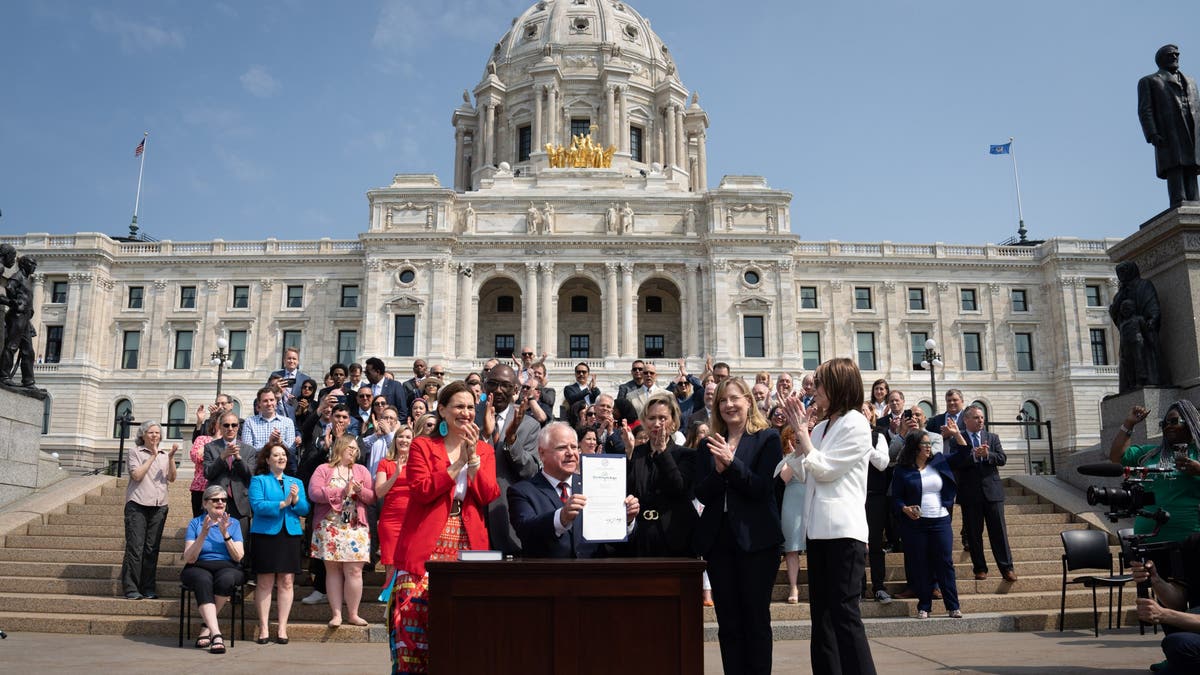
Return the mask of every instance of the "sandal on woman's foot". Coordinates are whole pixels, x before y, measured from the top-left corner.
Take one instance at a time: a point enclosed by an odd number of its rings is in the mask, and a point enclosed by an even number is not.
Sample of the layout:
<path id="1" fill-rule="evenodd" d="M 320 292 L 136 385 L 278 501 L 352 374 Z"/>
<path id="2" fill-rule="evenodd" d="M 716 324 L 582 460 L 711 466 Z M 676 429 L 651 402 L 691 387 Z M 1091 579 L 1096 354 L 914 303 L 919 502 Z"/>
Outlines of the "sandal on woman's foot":
<path id="1" fill-rule="evenodd" d="M 226 653 L 226 648 L 223 641 L 223 637 L 219 634 L 216 634 L 211 637 L 211 644 L 209 648 L 210 653 L 215 654 L 222 654 Z"/>
<path id="2" fill-rule="evenodd" d="M 342 624 L 342 620 L 339 618 L 334 620 L 330 620 L 327 625 L 331 629 L 335 629 L 340 628 Z"/>
<path id="3" fill-rule="evenodd" d="M 358 618 L 346 621 L 348 624 L 353 626 L 364 627 L 369 625 L 369 622 L 359 616 Z"/>
<path id="4" fill-rule="evenodd" d="M 211 635 L 200 635 L 197 637 L 194 647 L 200 649 L 208 649 L 211 644 Z M 209 629 L 205 628 L 204 630 L 206 631 Z"/>

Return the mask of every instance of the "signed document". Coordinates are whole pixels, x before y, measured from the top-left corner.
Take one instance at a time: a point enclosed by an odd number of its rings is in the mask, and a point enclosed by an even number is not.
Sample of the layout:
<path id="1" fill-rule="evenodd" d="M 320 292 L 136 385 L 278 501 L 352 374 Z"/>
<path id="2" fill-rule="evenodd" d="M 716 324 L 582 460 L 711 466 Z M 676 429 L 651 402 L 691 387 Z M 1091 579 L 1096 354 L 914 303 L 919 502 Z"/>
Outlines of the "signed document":
<path id="1" fill-rule="evenodd" d="M 626 541 L 627 534 L 625 498 L 626 494 L 626 456 L 617 454 L 581 455 L 582 478 L 581 491 L 588 499 L 581 515 L 583 539 L 589 542 L 607 542 Z"/>

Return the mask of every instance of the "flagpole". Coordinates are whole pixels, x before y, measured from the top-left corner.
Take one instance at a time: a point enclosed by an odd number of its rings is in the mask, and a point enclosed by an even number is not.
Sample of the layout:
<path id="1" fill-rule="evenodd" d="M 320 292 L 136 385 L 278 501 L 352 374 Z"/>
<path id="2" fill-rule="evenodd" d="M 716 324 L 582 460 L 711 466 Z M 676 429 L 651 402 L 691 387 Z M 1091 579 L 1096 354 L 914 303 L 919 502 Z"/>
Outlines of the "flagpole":
<path id="1" fill-rule="evenodd" d="M 1014 138 L 1009 137 L 1010 153 L 1013 162 L 1015 186 L 1016 186 L 1016 196 L 1018 209 L 1019 221 L 1018 235 L 1021 242 L 1026 241 L 1026 237 L 1027 231 L 1024 225 L 1019 179 L 1017 167 Z"/>
<path id="2" fill-rule="evenodd" d="M 137 221 L 140 202 L 140 193 L 142 186 L 142 182 L 145 158 L 146 154 L 146 143 L 148 140 L 148 132 L 144 132 L 144 137 L 141 146 L 139 173 L 132 220 L 130 227 L 130 238 L 136 238 L 138 229 Z"/>

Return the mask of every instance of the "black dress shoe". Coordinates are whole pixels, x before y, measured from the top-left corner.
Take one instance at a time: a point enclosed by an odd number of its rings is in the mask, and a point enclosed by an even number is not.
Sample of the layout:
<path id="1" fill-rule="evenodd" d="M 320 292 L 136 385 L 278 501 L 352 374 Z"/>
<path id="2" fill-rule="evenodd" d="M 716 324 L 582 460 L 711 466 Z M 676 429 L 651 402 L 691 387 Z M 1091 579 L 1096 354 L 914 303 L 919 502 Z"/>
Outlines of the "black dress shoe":
<path id="1" fill-rule="evenodd" d="M 135 592 L 126 593 L 124 597 L 129 600 L 140 600 L 144 597 L 139 593 L 135 591 Z"/>
<path id="2" fill-rule="evenodd" d="M 141 596 L 145 599 L 153 600 L 154 599 L 158 599 L 159 595 L 158 597 L 156 593 L 148 593 Z"/>

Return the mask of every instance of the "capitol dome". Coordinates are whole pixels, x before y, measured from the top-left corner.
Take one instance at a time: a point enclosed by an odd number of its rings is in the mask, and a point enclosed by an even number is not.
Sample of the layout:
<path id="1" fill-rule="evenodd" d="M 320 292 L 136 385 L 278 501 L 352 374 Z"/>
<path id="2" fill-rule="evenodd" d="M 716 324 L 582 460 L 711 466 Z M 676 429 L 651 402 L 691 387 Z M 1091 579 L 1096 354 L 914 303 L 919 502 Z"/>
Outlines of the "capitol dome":
<path id="1" fill-rule="evenodd" d="M 705 190 L 707 116 L 682 85 L 671 52 L 643 17 L 626 3 L 613 0 L 541 0 L 519 15 L 491 50 L 481 79 L 471 91 L 464 91 L 463 104 L 451 116 L 456 136 L 454 186 L 459 191 L 477 190 L 496 175 L 534 176 L 551 168 L 546 149 L 570 145 L 573 136 L 590 135 L 595 143 L 614 148 L 610 169 L 636 173 L 656 172 L 666 176 L 668 188 L 696 191 Z"/>

